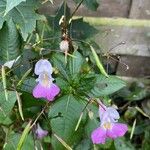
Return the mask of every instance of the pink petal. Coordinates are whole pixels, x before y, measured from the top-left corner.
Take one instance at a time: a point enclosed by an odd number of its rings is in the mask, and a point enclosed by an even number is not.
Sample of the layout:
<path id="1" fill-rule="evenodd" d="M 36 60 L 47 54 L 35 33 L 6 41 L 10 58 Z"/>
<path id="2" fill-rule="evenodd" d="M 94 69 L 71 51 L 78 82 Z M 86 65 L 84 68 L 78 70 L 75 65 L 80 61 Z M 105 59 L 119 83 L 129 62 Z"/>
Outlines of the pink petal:
<path id="1" fill-rule="evenodd" d="M 96 129 L 92 132 L 91 137 L 93 143 L 96 144 L 100 144 L 100 143 L 104 144 L 105 143 L 106 135 L 106 130 L 104 130 L 104 129 L 100 127 Z"/>
<path id="2" fill-rule="evenodd" d="M 37 84 L 35 88 L 33 90 L 33 96 L 36 98 L 45 98 L 49 101 L 53 101 L 55 96 L 59 94 L 58 93 L 60 92 L 60 89 L 57 85 L 53 84 L 49 87 L 45 87 L 40 84 Z"/>
<path id="3" fill-rule="evenodd" d="M 114 123 L 113 127 L 111 128 L 113 129 L 107 130 L 107 135 L 109 138 L 113 138 L 114 139 L 118 137 L 125 136 L 123 135 L 127 132 L 128 128 L 126 124 L 118 123 Z"/>

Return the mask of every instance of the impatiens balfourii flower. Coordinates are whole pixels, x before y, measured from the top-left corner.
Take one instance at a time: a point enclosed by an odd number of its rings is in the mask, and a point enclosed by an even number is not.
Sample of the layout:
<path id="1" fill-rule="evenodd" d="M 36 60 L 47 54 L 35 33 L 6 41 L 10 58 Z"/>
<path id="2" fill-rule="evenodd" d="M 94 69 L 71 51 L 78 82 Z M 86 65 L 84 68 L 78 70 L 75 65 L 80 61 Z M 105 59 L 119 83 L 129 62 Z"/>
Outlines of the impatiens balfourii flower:
<path id="1" fill-rule="evenodd" d="M 127 131 L 128 129 L 126 124 L 121 123 L 117 123 L 119 118 L 120 118 L 119 114 L 115 108 L 111 107 L 107 107 L 101 103 L 99 107 L 99 112 L 100 118 L 101 124 L 100 122 L 100 127 L 94 130 L 91 135 L 92 141 L 95 144 L 104 144 L 107 138 L 115 139 L 115 138 L 123 136 Z"/>
<path id="2" fill-rule="evenodd" d="M 37 127 L 35 133 L 37 138 L 40 139 L 41 139 L 46 136 L 47 136 L 48 132 L 47 130 L 43 130 L 39 124 L 38 122 Z"/>
<path id="3" fill-rule="evenodd" d="M 33 90 L 33 96 L 36 98 L 44 98 L 48 100 L 49 101 L 53 101 L 55 96 L 60 92 L 60 88 L 55 84 L 53 82 L 54 79 L 52 77 L 52 67 L 51 63 L 47 60 L 46 59 L 42 59 L 38 61 L 35 66 L 35 70 L 34 71 L 37 76 L 38 74 L 38 78 L 36 80 L 38 83 Z"/>

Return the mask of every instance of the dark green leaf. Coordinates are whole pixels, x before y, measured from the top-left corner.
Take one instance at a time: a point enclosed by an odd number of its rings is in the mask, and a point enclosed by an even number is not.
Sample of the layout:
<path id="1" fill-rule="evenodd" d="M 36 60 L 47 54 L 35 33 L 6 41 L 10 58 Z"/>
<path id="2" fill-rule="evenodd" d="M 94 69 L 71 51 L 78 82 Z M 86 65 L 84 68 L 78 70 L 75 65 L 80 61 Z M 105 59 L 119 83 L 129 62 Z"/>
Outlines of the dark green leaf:
<path id="1" fill-rule="evenodd" d="M 28 0 L 25 2 L 20 3 L 20 4 L 15 7 L 10 11 L 9 12 L 5 17 L 4 16 L 6 5 L 6 0 L 2 1 L 0 1 L 0 17 L 3 17 L 5 18 L 3 19 L 8 20 L 11 18 L 13 18 L 13 20 L 18 26 L 21 31 L 22 36 L 24 40 L 26 40 L 29 32 L 30 34 L 35 28 L 36 24 L 36 20 L 44 19 L 44 18 L 36 13 L 35 14 L 35 9 L 36 9 L 39 3 L 39 1 L 35 0 Z"/>
<path id="2" fill-rule="evenodd" d="M 8 140 L 5 146 L 4 150 L 16 150 L 17 149 L 17 145 L 20 139 L 21 135 L 22 134 L 16 133 L 10 133 L 10 136 L 9 134 L 7 138 Z M 34 149 L 34 144 L 33 137 L 30 135 L 28 135 L 25 141 L 21 150 L 25 150 Z"/>
<path id="3" fill-rule="evenodd" d="M 120 138 L 115 139 L 114 143 L 116 150 L 134 150 L 136 149 L 132 146 L 134 145 L 130 145 L 132 144 L 128 141 L 126 141 L 124 137 Z"/>
<path id="4" fill-rule="evenodd" d="M 7 1 L 5 13 L 6 14 L 12 9 L 18 5 L 22 2 L 24 1 L 25 2 L 27 0 L 12 0 L 14 1 L 10 0 L 5 0 Z"/>
<path id="5" fill-rule="evenodd" d="M 72 38 L 79 39 L 85 39 L 89 37 L 92 37 L 95 33 L 96 35 L 97 31 L 94 27 L 90 25 L 86 22 L 83 21 L 83 18 L 78 18 L 80 19 L 76 19 L 72 20 L 71 26 L 70 29 Z"/>
<path id="6" fill-rule="evenodd" d="M 71 146 L 80 140 L 82 133 L 83 129 L 82 126 L 85 121 L 85 117 L 83 116 L 82 120 L 79 127 L 77 131 L 75 131 L 75 128 L 76 126 L 82 110 L 84 106 L 81 102 L 81 100 L 80 99 L 76 99 L 71 95 L 67 95 L 60 98 L 60 99 L 55 102 L 49 111 L 49 118 L 51 118 L 51 122 L 52 132 L 55 133 L 61 138 L 70 146 Z M 58 140 L 54 137 L 52 137 L 52 142 L 53 148 L 57 150 L 58 149 L 60 150 L 65 148 L 58 142 Z"/>
<path id="7" fill-rule="evenodd" d="M 93 89 L 91 90 L 91 94 L 95 97 L 97 97 L 109 95 L 119 90 L 125 86 L 126 86 L 125 82 L 122 80 L 114 76 L 109 76 L 108 78 L 102 75 L 98 75 L 96 76 L 97 80 L 95 84 Z"/>
<path id="8" fill-rule="evenodd" d="M 81 54 L 77 51 L 74 51 L 72 55 L 75 57 L 70 57 L 69 60 L 68 65 L 69 63 L 69 69 L 71 77 L 72 76 L 77 76 L 75 75 L 79 74 L 80 70 L 81 72 L 81 67 L 83 64 L 84 59 L 83 58 Z"/>
<path id="9" fill-rule="evenodd" d="M 75 148 L 75 150 L 91 150 L 92 145 L 89 139 L 85 139 L 81 141 L 80 144 L 78 144 Z"/>
<path id="10" fill-rule="evenodd" d="M 5 93 L 4 92 L 0 92 L 0 123 L 4 123 L 2 122 L 5 121 L 6 118 L 9 117 L 11 111 L 14 106 L 14 105 L 16 101 L 16 93 L 11 91 L 8 91 L 8 101 L 6 101 L 5 97 Z"/>
<path id="11" fill-rule="evenodd" d="M 5 61 L 9 61 L 17 58 L 18 55 L 19 57 L 20 51 L 20 46 L 21 42 L 19 34 L 13 21 L 12 20 L 11 18 L 9 21 L 5 23 L 3 27 L 0 31 L 0 48 L 2 59 Z"/>
<path id="12" fill-rule="evenodd" d="M 59 70 L 59 74 L 63 76 L 64 78 L 68 80 L 69 78 L 68 74 L 67 73 L 65 61 L 65 58 L 63 54 L 59 54 L 57 53 L 56 55 L 56 53 L 52 55 L 52 60 L 54 68 L 55 67 Z"/>

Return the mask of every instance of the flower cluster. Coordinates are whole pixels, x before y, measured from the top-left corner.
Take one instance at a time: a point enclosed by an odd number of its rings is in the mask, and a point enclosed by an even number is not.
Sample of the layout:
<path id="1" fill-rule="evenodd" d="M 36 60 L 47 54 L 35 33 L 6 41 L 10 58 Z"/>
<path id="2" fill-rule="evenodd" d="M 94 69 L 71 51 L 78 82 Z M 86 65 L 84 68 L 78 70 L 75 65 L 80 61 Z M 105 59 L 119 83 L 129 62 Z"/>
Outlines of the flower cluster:
<path id="1" fill-rule="evenodd" d="M 57 85 L 53 83 L 54 79 L 53 80 L 52 75 L 53 69 L 51 64 L 48 60 L 44 59 L 42 59 L 40 60 L 36 63 L 34 73 L 39 76 L 38 77 L 36 80 L 38 83 L 33 90 L 33 96 L 36 98 L 44 98 L 48 100 L 49 101 L 53 101 L 55 96 L 59 94 L 60 90 L 60 89 Z"/>
<path id="2" fill-rule="evenodd" d="M 101 122 L 100 127 L 94 130 L 91 135 L 92 140 L 94 144 L 104 144 L 107 138 L 115 139 L 115 138 L 123 136 L 127 131 L 128 129 L 126 124 L 121 123 L 117 123 L 119 118 L 120 118 L 119 114 L 115 108 L 111 107 L 107 107 L 101 103 L 99 106 L 99 110 L 100 120 Z"/>

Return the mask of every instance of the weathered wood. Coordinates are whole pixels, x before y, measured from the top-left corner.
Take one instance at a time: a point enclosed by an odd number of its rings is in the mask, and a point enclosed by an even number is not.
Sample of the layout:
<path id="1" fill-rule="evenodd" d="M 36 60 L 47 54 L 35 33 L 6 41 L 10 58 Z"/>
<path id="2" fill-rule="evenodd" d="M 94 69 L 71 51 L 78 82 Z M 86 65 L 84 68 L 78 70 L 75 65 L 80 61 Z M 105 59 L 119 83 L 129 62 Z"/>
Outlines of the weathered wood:
<path id="1" fill-rule="evenodd" d="M 115 73 L 119 76 L 134 77 L 138 78 L 139 76 L 139 78 L 142 77 L 150 76 L 150 66 L 149 68 L 150 62 L 150 58 L 148 57 L 132 56 L 121 56 L 121 60 L 122 62 L 127 64 L 129 67 L 128 71 L 127 69 L 126 71 L 126 67 L 123 66 L 122 63 L 120 63 L 118 64 L 117 73 Z"/>
<path id="2" fill-rule="evenodd" d="M 130 27 L 118 26 L 97 26 L 95 27 L 99 30 L 99 34 L 97 34 L 94 38 L 97 43 L 100 43 L 100 45 L 102 48 L 104 52 L 104 53 L 116 45 L 121 42 L 125 42 L 126 43 L 115 48 L 111 51 L 111 53 L 128 55 L 143 56 L 150 56 L 150 38 L 147 33 L 150 31 L 150 28 L 134 27 L 135 28 Z"/>
<path id="3" fill-rule="evenodd" d="M 150 19 L 150 0 L 132 0 L 132 4 L 129 16 L 129 18 L 145 19 Z"/>
<path id="4" fill-rule="evenodd" d="M 97 11 L 92 11 L 88 9 L 88 8 L 83 5 L 82 4 L 76 13 L 76 15 L 82 16 L 81 15 L 85 16 L 89 16 L 104 17 L 128 17 L 128 13 L 129 14 L 131 0 L 98 0 L 100 1 L 100 5 Z M 40 12 L 45 14 L 50 15 L 54 14 L 59 5 L 63 2 L 59 0 L 55 0 L 53 6 L 51 3 L 47 3 L 43 5 L 43 6 L 40 10 Z M 73 1 L 74 0 L 67 0 L 67 3 L 71 9 L 72 12 L 75 9 L 76 5 Z"/>

